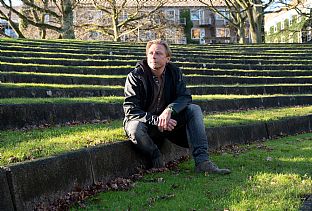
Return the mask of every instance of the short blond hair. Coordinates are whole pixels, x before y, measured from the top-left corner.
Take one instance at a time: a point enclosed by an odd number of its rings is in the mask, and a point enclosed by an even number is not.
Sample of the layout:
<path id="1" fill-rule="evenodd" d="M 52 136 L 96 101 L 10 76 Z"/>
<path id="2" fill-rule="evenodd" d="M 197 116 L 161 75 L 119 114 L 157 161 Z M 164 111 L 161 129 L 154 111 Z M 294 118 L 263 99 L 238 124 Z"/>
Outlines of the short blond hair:
<path id="1" fill-rule="evenodd" d="M 164 46 L 166 50 L 166 55 L 167 57 L 171 57 L 172 56 L 172 52 L 167 42 L 163 40 L 159 39 L 154 39 L 156 40 L 151 40 L 147 42 L 146 49 L 146 55 L 148 55 L 148 51 L 151 46 L 151 45 L 155 44 L 159 44 Z"/>

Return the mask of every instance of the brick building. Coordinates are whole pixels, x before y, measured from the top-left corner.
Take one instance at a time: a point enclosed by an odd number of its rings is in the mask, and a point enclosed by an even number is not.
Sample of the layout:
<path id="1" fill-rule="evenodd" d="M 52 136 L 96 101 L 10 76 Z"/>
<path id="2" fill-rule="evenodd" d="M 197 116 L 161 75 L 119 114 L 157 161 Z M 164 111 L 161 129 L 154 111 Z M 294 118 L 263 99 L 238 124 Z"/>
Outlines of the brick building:
<path id="1" fill-rule="evenodd" d="M 265 39 L 266 43 L 299 43 L 312 42 L 312 33 L 311 16 L 312 0 L 301 0 L 297 6 L 298 0 L 293 0 L 291 4 L 296 5 L 296 9 L 290 9 L 292 10 L 286 9 L 281 11 L 277 13 L 272 13 L 265 16 Z"/>

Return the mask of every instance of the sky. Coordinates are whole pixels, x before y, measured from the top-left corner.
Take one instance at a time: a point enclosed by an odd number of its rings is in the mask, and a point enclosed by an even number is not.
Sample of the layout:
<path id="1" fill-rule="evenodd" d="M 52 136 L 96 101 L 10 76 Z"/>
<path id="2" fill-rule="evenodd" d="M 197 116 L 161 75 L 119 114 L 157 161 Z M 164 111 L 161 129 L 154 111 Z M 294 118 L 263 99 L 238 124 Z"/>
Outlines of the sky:
<path id="1" fill-rule="evenodd" d="M 12 4 L 15 6 L 21 5 L 21 1 L 19 0 L 12 0 Z M 9 2 L 6 0 L 5 0 L 5 2 Z"/>

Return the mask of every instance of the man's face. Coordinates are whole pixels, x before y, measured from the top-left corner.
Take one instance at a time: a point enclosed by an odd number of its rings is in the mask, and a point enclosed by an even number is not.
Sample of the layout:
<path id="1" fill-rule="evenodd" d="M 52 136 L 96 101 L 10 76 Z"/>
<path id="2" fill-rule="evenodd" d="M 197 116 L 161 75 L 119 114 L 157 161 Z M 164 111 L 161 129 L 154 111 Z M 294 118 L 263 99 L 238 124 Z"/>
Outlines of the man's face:
<path id="1" fill-rule="evenodd" d="M 164 46 L 160 44 L 152 44 L 149 49 L 147 53 L 147 59 L 148 65 L 153 71 L 157 76 L 157 74 L 162 74 L 163 71 L 167 62 L 169 62 L 170 59 L 171 58 L 166 55 L 166 50 Z"/>

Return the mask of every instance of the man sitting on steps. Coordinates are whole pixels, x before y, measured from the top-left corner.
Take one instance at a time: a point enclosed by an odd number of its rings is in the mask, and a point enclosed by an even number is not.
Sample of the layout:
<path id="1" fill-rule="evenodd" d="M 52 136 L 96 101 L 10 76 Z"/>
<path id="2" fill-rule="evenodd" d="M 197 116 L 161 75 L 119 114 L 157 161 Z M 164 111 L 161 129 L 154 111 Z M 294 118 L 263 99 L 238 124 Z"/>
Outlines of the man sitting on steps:
<path id="1" fill-rule="evenodd" d="M 139 62 L 134 70 L 128 74 L 125 85 L 125 99 L 123 106 L 125 114 L 124 127 L 127 135 L 134 145 L 152 161 L 152 167 L 157 168 L 164 167 L 164 162 L 159 148 L 165 138 L 180 146 L 191 148 L 192 155 L 195 161 L 195 172 L 199 173 L 203 172 L 223 174 L 227 174 L 231 171 L 227 169 L 220 169 L 209 160 L 208 153 L 208 144 L 203 121 L 203 115 L 201 109 L 198 105 L 192 104 L 192 98 L 190 93 L 186 86 L 180 69 L 169 61 L 172 55 L 171 50 L 166 42 L 161 40 L 152 40 L 147 43 L 146 50 L 146 59 Z"/>

